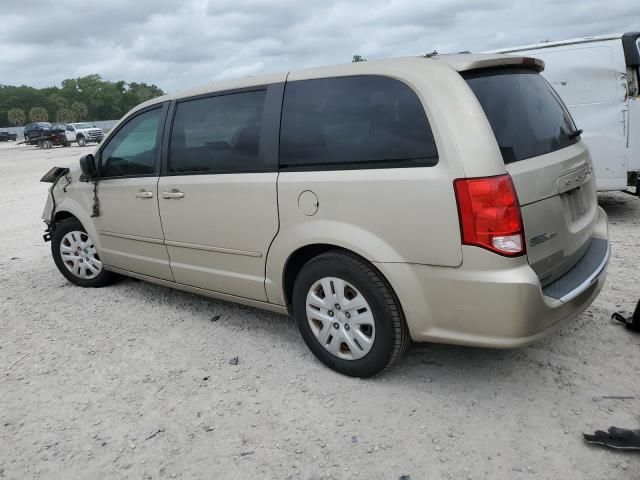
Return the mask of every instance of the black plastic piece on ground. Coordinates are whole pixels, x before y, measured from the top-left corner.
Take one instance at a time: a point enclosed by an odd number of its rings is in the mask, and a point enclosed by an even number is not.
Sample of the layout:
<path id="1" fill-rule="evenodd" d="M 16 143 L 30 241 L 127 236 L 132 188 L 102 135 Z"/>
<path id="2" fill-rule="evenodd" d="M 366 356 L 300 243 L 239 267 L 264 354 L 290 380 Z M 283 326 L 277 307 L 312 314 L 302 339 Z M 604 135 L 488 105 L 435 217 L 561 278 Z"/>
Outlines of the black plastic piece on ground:
<path id="1" fill-rule="evenodd" d="M 593 435 L 587 434 L 583 434 L 585 442 L 597 444 L 616 449 L 633 450 L 640 450 L 640 430 L 630 430 L 611 426 L 607 432 L 598 429 Z"/>
<path id="2" fill-rule="evenodd" d="M 612 319 L 622 323 L 629 329 L 636 332 L 640 332 L 640 299 L 637 305 L 632 316 L 630 317 L 625 317 L 620 312 L 616 312 L 612 315 Z"/>

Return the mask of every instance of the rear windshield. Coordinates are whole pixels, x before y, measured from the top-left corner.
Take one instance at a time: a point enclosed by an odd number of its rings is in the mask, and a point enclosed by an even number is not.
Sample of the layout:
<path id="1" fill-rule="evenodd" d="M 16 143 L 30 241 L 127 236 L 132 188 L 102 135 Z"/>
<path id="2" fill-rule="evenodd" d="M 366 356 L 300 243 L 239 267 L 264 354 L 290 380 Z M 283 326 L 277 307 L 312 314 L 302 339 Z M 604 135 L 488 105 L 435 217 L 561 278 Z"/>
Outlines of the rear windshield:
<path id="1" fill-rule="evenodd" d="M 559 150 L 578 141 L 578 135 L 572 135 L 577 129 L 568 111 L 554 90 L 541 75 L 533 70 L 524 68 L 493 68 L 484 70 L 470 71 L 462 74 L 478 99 L 488 119 L 500 148 L 504 163 L 511 163 Z"/>

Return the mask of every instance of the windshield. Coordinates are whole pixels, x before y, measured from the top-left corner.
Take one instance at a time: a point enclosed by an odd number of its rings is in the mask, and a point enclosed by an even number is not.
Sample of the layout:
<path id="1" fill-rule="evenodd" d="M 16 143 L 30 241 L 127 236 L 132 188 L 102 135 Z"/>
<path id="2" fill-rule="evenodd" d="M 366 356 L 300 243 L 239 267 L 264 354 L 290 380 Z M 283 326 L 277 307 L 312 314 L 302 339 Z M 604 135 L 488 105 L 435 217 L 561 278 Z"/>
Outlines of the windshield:
<path id="1" fill-rule="evenodd" d="M 491 125 L 505 163 L 510 163 L 545 154 L 561 149 L 578 141 L 578 135 L 574 134 L 576 127 L 568 111 L 554 90 L 541 75 L 532 69 L 508 67 L 464 72 L 463 76 L 477 97 Z"/>
<path id="2" fill-rule="evenodd" d="M 74 123 L 73 126 L 78 129 L 84 129 L 93 128 L 93 126 L 87 123 Z"/>

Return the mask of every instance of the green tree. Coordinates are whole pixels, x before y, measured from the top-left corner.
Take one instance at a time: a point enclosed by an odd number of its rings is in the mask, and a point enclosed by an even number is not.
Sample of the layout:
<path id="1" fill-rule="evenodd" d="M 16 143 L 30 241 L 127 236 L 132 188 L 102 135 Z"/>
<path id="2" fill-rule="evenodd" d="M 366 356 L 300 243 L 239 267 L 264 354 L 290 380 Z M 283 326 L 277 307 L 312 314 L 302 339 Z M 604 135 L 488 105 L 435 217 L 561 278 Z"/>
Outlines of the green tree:
<path id="1" fill-rule="evenodd" d="M 26 116 L 25 111 L 19 108 L 11 108 L 7 113 L 7 117 L 10 123 L 16 126 L 23 125 L 26 121 Z"/>
<path id="2" fill-rule="evenodd" d="M 352 63 L 363 62 L 367 61 L 366 60 L 366 58 L 365 58 L 360 55 L 356 54 L 357 55 L 353 55 L 352 59 Z"/>
<path id="3" fill-rule="evenodd" d="M 75 121 L 84 121 L 88 119 L 88 109 L 85 103 L 79 102 L 75 102 L 71 105 L 71 109 L 73 112 Z"/>
<path id="4" fill-rule="evenodd" d="M 41 122 L 48 121 L 48 110 L 43 107 L 39 106 L 35 106 L 30 109 L 29 114 L 29 119 L 33 122 Z"/>
<path id="5" fill-rule="evenodd" d="M 164 94 L 162 90 L 155 85 L 138 82 L 112 81 L 103 80 L 100 75 L 94 74 L 81 77 L 64 80 L 61 85 L 38 89 L 24 85 L 20 86 L 4 85 L 0 84 L 0 127 L 8 126 L 14 123 L 9 118 L 8 113 L 11 109 L 16 108 L 26 112 L 24 123 L 32 117 L 31 113 L 34 108 L 38 119 L 57 118 L 62 109 L 69 109 L 73 111 L 73 121 L 102 120 L 119 119 L 128 111 L 140 103 Z M 67 116 L 68 112 L 64 111 L 62 116 Z"/>
<path id="6" fill-rule="evenodd" d="M 64 97 L 57 93 L 55 93 L 47 97 L 49 101 L 54 106 L 54 110 L 57 111 L 64 108 L 68 108 L 68 101 Z"/>
<path id="7" fill-rule="evenodd" d="M 56 117 L 57 122 L 62 123 L 69 123 L 74 121 L 75 117 L 75 113 L 72 109 L 63 107 L 59 110 L 58 111 Z"/>

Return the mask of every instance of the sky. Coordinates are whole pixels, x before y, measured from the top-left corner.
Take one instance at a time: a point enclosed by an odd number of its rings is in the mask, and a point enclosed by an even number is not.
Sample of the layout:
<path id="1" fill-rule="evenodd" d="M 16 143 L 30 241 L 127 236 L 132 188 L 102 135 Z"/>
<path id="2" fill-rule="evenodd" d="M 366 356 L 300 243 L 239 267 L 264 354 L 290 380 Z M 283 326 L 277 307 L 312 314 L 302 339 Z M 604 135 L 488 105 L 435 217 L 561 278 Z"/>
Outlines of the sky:
<path id="1" fill-rule="evenodd" d="M 640 30 L 640 0 L 533 0 L 525 1 L 399 0 L 345 1 L 329 0 L 107 0 L 58 0 L 52 1 L 22 0 L 9 3 L 20 8 L 3 8 L 0 18 L 0 84 L 43 86 L 59 85 L 63 79 L 98 73 L 105 79 L 154 83 L 169 93 L 218 80 L 283 71 L 299 68 L 349 62 L 354 54 L 372 58 L 422 54 L 436 50 L 440 53 L 478 51 L 593 35 Z"/>

